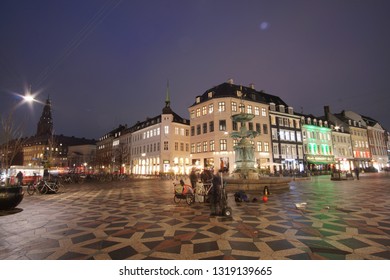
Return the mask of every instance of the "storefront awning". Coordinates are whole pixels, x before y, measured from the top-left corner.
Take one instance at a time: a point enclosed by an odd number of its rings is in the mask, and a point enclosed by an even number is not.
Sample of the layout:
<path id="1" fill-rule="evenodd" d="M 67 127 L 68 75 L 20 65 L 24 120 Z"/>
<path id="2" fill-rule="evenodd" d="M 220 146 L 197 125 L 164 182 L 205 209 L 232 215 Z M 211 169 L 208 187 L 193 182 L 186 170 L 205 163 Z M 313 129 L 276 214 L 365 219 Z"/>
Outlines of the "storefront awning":
<path id="1" fill-rule="evenodd" d="M 306 160 L 307 160 L 308 163 L 315 164 L 333 164 L 335 163 L 334 156 L 307 156 Z"/>

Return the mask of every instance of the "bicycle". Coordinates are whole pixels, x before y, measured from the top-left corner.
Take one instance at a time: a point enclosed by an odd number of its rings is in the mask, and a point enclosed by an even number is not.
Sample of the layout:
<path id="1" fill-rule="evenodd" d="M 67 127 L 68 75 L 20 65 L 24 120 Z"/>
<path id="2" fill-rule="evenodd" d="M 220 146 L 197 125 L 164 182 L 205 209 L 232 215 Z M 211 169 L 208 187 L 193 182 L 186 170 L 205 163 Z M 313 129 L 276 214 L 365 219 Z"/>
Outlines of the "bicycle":
<path id="1" fill-rule="evenodd" d="M 27 189 L 27 193 L 30 195 L 32 195 L 37 192 L 37 193 L 44 194 L 42 193 L 43 185 L 41 183 L 42 180 L 38 180 L 38 181 L 30 183 L 29 185 L 28 183 Z"/>
<path id="2" fill-rule="evenodd" d="M 48 192 L 57 193 L 62 185 L 57 181 L 59 180 L 53 181 L 41 180 L 39 181 L 31 184 L 27 186 L 27 191 L 29 195 L 33 195 L 35 192 L 39 192 L 41 194 L 47 194 Z"/>

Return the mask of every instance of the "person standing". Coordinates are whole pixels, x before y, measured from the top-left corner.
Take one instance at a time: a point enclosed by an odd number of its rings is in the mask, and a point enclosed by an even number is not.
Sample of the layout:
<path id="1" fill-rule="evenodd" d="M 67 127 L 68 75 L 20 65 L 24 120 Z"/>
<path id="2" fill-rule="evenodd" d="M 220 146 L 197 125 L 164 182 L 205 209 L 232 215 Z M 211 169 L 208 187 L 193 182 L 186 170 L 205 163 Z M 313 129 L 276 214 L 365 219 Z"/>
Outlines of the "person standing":
<path id="1" fill-rule="evenodd" d="M 212 182 L 212 187 L 210 191 L 210 204 L 211 216 L 220 215 L 221 215 L 222 210 L 220 205 L 221 199 L 221 185 L 222 183 L 221 178 L 218 172 L 216 172 L 213 177 Z"/>
<path id="2" fill-rule="evenodd" d="M 16 177 L 18 180 L 17 184 L 19 185 L 17 186 L 21 186 L 23 181 L 23 173 L 20 171 L 19 171 L 16 176 Z"/>
<path id="3" fill-rule="evenodd" d="M 197 181 L 198 181 L 198 176 L 197 176 L 195 168 L 193 168 L 191 172 L 189 177 L 190 179 L 191 185 L 193 190 L 195 190 Z"/>

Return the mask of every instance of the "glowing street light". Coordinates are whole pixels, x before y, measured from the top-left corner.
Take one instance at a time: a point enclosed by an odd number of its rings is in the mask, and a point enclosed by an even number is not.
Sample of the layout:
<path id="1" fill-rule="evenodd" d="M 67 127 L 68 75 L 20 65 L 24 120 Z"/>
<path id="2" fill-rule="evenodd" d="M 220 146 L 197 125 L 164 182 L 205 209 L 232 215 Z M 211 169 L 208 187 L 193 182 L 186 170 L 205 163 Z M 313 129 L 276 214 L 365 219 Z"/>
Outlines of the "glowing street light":
<path id="1" fill-rule="evenodd" d="M 26 94 L 28 95 L 23 96 L 23 98 L 26 102 L 31 103 L 35 101 L 38 101 L 36 100 L 35 100 L 34 96 L 30 94 Z"/>

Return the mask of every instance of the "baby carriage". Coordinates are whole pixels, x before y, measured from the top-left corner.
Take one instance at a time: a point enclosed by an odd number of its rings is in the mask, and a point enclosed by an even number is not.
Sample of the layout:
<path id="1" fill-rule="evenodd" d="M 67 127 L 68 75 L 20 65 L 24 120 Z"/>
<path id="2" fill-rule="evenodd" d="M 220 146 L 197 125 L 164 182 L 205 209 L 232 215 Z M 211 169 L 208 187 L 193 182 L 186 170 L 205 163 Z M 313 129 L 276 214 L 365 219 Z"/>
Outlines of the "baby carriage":
<path id="1" fill-rule="evenodd" d="M 177 205 L 181 200 L 185 200 L 188 205 L 190 205 L 195 202 L 195 197 L 194 192 L 191 186 L 184 184 L 184 180 L 180 180 L 180 184 L 174 183 L 176 182 L 173 183 L 174 187 L 174 201 Z"/>

